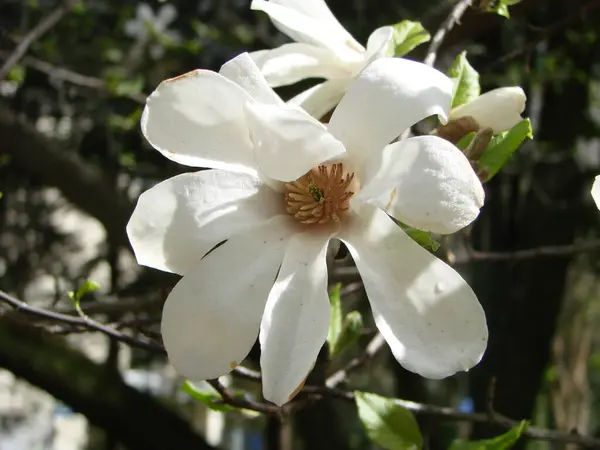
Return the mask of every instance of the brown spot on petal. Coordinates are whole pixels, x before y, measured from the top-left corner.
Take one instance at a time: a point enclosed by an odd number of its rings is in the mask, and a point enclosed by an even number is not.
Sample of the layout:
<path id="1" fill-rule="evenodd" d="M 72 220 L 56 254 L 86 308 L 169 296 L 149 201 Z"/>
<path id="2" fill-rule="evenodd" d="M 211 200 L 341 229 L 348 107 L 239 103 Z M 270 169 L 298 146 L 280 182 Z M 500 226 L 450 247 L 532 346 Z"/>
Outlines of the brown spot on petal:
<path id="1" fill-rule="evenodd" d="M 193 70 L 193 71 L 188 72 L 177 76 L 172 78 L 166 79 L 165 82 L 170 82 L 179 80 L 187 77 L 191 77 L 195 76 L 198 71 L 197 70 Z"/>
<path id="2" fill-rule="evenodd" d="M 300 393 L 305 384 L 306 380 L 306 378 L 305 378 L 288 398 L 288 402 L 290 401 L 296 396 Z"/>
<path id="3" fill-rule="evenodd" d="M 232 361 L 231 363 L 230 361 L 230 366 L 232 370 L 236 368 L 236 367 L 240 364 L 234 361 Z"/>

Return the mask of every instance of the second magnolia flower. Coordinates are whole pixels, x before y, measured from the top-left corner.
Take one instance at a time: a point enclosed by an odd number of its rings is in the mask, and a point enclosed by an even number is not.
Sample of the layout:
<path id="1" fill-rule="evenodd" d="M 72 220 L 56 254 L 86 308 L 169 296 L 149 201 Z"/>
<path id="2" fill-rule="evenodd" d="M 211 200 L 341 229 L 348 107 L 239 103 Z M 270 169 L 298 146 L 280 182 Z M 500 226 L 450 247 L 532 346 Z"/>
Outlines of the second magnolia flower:
<path id="1" fill-rule="evenodd" d="M 182 174 L 158 184 L 141 196 L 126 230 L 140 264 L 184 275 L 165 301 L 161 328 L 169 359 L 181 375 L 193 380 L 213 378 L 227 373 L 247 356 L 258 335 L 261 347 L 261 364 L 264 397 L 280 406 L 288 401 L 309 372 L 328 334 L 330 311 L 327 289 L 326 251 L 330 240 L 339 239 L 346 244 L 362 277 L 376 323 L 398 361 L 409 370 L 431 378 L 442 378 L 478 364 L 487 345 L 486 316 L 472 290 L 457 272 L 412 241 L 387 214 L 411 226 L 439 233 L 452 233 L 474 221 L 483 203 L 484 190 L 464 155 L 453 144 L 434 136 L 421 136 L 389 144 L 406 129 L 423 118 L 437 114 L 445 120 L 450 110 L 453 86 L 445 74 L 419 63 L 401 59 L 379 59 L 360 73 L 336 109 L 327 127 L 296 107 L 287 105 L 273 92 L 250 57 L 244 53 L 224 65 L 218 73 L 202 69 L 162 83 L 148 99 L 141 123 L 144 135 L 155 148 L 174 162 L 213 170 Z"/>

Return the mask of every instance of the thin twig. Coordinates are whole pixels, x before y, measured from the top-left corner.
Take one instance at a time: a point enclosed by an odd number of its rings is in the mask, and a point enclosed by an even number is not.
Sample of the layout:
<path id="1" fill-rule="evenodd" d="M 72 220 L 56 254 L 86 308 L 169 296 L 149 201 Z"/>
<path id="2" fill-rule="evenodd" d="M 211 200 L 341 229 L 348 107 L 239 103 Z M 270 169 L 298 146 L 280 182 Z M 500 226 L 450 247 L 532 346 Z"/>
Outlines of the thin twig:
<path id="1" fill-rule="evenodd" d="M 164 347 L 160 344 L 152 340 L 145 337 L 136 338 L 121 332 L 113 328 L 100 323 L 86 316 L 82 317 L 78 317 L 55 312 L 33 306 L 14 297 L 4 291 L 0 291 L 0 301 L 10 306 L 19 312 L 74 326 L 85 327 L 91 330 L 100 332 L 115 340 L 125 343 L 131 346 L 161 353 L 165 352 Z"/>
<path id="2" fill-rule="evenodd" d="M 23 57 L 31 45 L 59 22 L 72 8 L 75 4 L 77 0 L 66 0 L 60 5 L 43 18 L 27 33 L 4 63 L 0 69 L 0 80 L 5 78 L 14 65 L 18 63 Z"/>
<path id="3" fill-rule="evenodd" d="M 350 360 L 345 367 L 335 372 L 326 379 L 325 385 L 330 388 L 334 388 L 346 380 L 349 373 L 357 369 L 365 364 L 373 358 L 385 344 L 385 340 L 381 334 L 377 333 L 367 346 L 364 352 L 359 356 Z"/>
<path id="4" fill-rule="evenodd" d="M 507 261 L 514 261 L 532 259 L 543 257 L 562 257 L 571 256 L 575 254 L 600 251 L 600 240 L 593 240 L 591 241 L 568 245 L 548 246 L 544 246 L 528 249 L 505 252 L 493 252 L 468 250 L 465 256 L 457 256 L 453 255 L 449 259 L 449 264 L 454 265 L 462 265 L 474 262 Z"/>
<path id="5" fill-rule="evenodd" d="M 470 5 L 472 0 L 458 0 L 450 13 L 437 30 L 430 43 L 424 63 L 430 66 L 433 66 L 436 60 L 438 51 L 446 36 L 459 21 L 467 9 Z"/>
<path id="6" fill-rule="evenodd" d="M 465 413 L 449 407 L 443 407 L 432 405 L 413 402 L 405 400 L 393 399 L 394 403 L 407 409 L 418 415 L 431 416 L 436 416 L 443 420 L 477 423 L 483 423 L 494 424 L 507 429 L 515 427 L 519 425 L 521 421 L 516 421 L 496 413 L 492 417 L 487 413 Z M 566 443 L 573 443 L 590 448 L 600 448 L 600 439 L 571 433 L 567 433 L 535 427 L 528 427 L 523 433 L 524 436 L 534 439 Z M 355 398 L 353 393 L 342 390 L 318 386 L 305 386 L 302 392 L 323 396 L 329 396 L 353 402 Z"/>
<path id="7" fill-rule="evenodd" d="M 207 381 L 221 396 L 224 403 L 236 407 L 256 411 L 261 413 L 273 415 L 276 414 L 280 414 L 280 408 L 273 404 L 257 402 L 249 399 L 245 397 L 237 396 L 221 383 L 217 379 Z"/>

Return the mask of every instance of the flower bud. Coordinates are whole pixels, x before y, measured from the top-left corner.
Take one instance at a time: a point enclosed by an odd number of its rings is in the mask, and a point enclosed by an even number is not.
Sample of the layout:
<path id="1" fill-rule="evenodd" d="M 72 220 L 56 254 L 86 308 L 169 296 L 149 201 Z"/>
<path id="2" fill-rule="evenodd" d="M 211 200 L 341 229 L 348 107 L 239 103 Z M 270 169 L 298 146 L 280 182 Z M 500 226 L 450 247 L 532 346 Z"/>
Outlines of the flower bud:
<path id="1" fill-rule="evenodd" d="M 526 95 L 521 87 L 504 87 L 489 91 L 472 101 L 454 108 L 450 114 L 450 119 L 452 120 L 467 116 L 472 116 L 482 128 L 492 128 L 495 133 L 499 133 L 508 130 L 518 123 L 522 120 L 521 113 L 524 111 L 526 102 Z"/>

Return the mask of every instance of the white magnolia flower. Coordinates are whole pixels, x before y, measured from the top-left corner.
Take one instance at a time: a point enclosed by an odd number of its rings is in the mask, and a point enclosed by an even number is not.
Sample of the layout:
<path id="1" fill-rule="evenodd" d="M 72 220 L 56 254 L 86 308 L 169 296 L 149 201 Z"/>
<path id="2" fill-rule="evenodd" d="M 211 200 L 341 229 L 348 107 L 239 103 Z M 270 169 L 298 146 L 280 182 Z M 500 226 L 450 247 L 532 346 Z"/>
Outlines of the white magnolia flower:
<path id="1" fill-rule="evenodd" d="M 591 194 L 596 205 L 600 210 L 600 175 L 595 178 L 592 188 L 591 193 Z"/>
<path id="2" fill-rule="evenodd" d="M 486 92 L 472 101 L 459 106 L 453 109 L 450 114 L 450 119 L 452 120 L 467 116 L 472 116 L 477 122 L 481 128 L 492 128 L 495 133 L 499 133 L 510 129 L 522 120 L 521 113 L 524 111 L 526 103 L 526 95 L 521 87 L 502 87 Z"/>
<path id="3" fill-rule="evenodd" d="M 165 301 L 162 319 L 162 335 L 170 360 L 181 375 L 193 380 L 216 378 L 228 372 L 244 359 L 259 335 L 264 397 L 279 405 L 286 403 L 309 372 L 328 333 L 330 309 L 327 291 L 326 250 L 333 237 L 346 243 L 361 274 L 378 327 L 401 365 L 428 378 L 441 378 L 476 365 L 486 348 L 487 331 L 484 313 L 472 290 L 457 272 L 412 241 L 380 207 L 408 225 L 441 233 L 453 233 L 475 219 L 483 202 L 484 190 L 466 158 L 453 144 L 434 136 L 417 137 L 386 145 L 414 123 L 433 114 L 448 115 L 452 84 L 442 73 L 419 63 L 401 59 L 382 59 L 370 65 L 358 77 L 333 114 L 328 128 L 295 106 L 287 105 L 275 94 L 247 53 L 224 64 L 219 73 L 201 69 L 161 83 L 149 98 L 142 119 L 142 131 L 149 142 L 166 157 L 183 165 L 213 169 L 181 174 L 159 184 L 142 194 L 126 230 L 140 264 L 184 275 Z"/>
<path id="4" fill-rule="evenodd" d="M 171 3 L 163 4 L 156 15 L 148 3 L 139 3 L 136 8 L 136 17 L 130 20 L 125 23 L 125 33 L 139 41 L 144 41 L 150 38 L 151 29 L 159 35 L 161 35 L 173 42 L 179 42 L 181 36 L 175 31 L 168 30 L 168 25 L 172 23 L 177 17 L 177 10 Z M 163 45 L 159 42 L 154 42 L 150 47 L 150 54 L 155 59 L 160 58 L 164 53 Z"/>
<path id="5" fill-rule="evenodd" d="M 352 37 L 333 15 L 324 0 L 252 0 L 251 9 L 263 11 L 268 14 L 275 27 L 297 42 L 283 45 L 273 50 L 261 50 L 250 54 L 271 86 L 276 87 L 292 84 L 306 78 L 326 78 L 325 82 L 317 85 L 293 98 L 290 102 L 301 107 L 315 117 L 320 118 L 328 112 L 339 102 L 355 76 L 371 61 L 386 56 L 390 56 L 393 51 L 393 28 L 389 26 L 378 28 L 368 38 L 366 49 Z"/>

